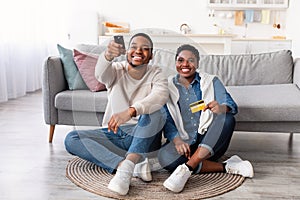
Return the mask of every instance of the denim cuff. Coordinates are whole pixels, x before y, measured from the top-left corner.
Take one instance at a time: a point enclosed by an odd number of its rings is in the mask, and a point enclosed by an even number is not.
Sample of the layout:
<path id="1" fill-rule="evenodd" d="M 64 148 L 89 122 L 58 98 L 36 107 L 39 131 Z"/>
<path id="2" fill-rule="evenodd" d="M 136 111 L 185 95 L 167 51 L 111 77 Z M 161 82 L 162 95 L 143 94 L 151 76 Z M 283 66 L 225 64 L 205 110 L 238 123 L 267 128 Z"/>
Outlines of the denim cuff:
<path id="1" fill-rule="evenodd" d="M 210 156 L 211 158 L 214 154 L 214 150 L 209 146 L 205 144 L 199 144 L 198 147 L 203 147 L 209 150 L 210 154 L 211 154 Z"/>
<path id="2" fill-rule="evenodd" d="M 196 169 L 193 171 L 193 174 L 199 174 L 202 168 L 202 162 L 200 162 Z"/>
<path id="3" fill-rule="evenodd" d="M 228 106 L 231 110 L 228 112 L 234 115 L 238 112 L 237 111 L 235 107 L 229 104 L 225 103 L 221 104 L 224 105 Z"/>

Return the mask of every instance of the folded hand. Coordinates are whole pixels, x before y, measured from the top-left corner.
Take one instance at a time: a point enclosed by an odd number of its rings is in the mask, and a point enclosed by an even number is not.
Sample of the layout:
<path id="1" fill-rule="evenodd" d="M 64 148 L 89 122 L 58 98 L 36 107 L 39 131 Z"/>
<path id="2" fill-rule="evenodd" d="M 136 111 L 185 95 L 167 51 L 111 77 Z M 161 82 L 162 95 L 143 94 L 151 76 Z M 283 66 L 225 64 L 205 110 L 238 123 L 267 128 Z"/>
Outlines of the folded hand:
<path id="1" fill-rule="evenodd" d="M 111 130 L 115 133 L 117 133 L 118 127 L 123 124 L 130 120 L 131 119 L 131 115 L 128 109 L 126 110 L 125 111 L 113 114 L 108 123 L 108 131 L 112 131 Z"/>

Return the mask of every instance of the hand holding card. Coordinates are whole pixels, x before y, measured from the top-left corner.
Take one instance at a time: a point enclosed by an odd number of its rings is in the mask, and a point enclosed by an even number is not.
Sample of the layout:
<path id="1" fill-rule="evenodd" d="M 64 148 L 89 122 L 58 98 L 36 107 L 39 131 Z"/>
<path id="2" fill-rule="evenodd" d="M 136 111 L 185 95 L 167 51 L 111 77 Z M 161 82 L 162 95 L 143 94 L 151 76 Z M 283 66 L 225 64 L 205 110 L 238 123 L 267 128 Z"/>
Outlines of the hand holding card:
<path id="1" fill-rule="evenodd" d="M 206 105 L 205 106 L 204 100 L 201 100 L 197 101 L 189 105 L 191 109 L 191 112 L 194 113 L 204 109 Z"/>

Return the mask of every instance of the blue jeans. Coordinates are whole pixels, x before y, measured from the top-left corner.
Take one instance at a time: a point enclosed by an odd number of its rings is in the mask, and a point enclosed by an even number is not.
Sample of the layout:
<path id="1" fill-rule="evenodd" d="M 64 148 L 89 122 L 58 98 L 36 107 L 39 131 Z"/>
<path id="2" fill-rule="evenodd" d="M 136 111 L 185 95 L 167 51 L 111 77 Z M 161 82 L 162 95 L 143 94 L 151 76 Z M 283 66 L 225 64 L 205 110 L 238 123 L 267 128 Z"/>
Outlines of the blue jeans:
<path id="1" fill-rule="evenodd" d="M 212 123 L 204 135 L 197 134 L 197 138 L 194 144 L 190 145 L 191 155 L 193 155 L 199 146 L 206 148 L 211 152 L 211 157 L 207 160 L 217 161 L 220 157 L 224 155 L 227 150 L 228 149 L 235 125 L 235 120 L 234 116 L 230 113 L 216 115 Z M 173 142 L 168 141 L 159 151 L 158 158 L 160 163 L 163 168 L 169 171 L 173 171 L 180 165 L 187 162 L 188 158 L 179 154 L 178 153 Z M 194 170 L 195 173 L 198 173 L 201 169 L 202 163 L 200 163 L 197 169 Z"/>
<path id="2" fill-rule="evenodd" d="M 151 153 L 158 151 L 161 146 L 161 132 L 166 119 L 165 111 L 162 109 L 151 114 L 141 115 L 136 125 L 130 125 L 120 126 L 116 134 L 112 131 L 108 132 L 108 128 L 103 128 L 92 130 L 76 130 L 69 132 L 65 139 L 65 147 L 68 152 L 81 158 L 89 161 L 105 169 L 110 173 L 114 173 L 119 163 L 126 158 L 127 153 L 136 153 L 142 155 L 142 157 L 146 157 Z"/>

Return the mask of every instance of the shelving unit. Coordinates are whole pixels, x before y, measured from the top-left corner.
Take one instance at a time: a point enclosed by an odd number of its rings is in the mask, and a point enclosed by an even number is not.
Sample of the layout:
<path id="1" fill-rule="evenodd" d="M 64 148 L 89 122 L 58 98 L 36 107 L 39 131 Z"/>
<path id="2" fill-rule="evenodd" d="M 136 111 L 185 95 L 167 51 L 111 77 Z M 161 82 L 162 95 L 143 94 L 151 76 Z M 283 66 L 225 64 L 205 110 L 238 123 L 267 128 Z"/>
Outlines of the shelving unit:
<path id="1" fill-rule="evenodd" d="M 210 9 L 221 10 L 230 10 L 249 9 L 270 9 L 274 10 L 287 9 L 289 5 L 289 0 L 208 0 L 208 6 Z"/>
<path id="2" fill-rule="evenodd" d="M 180 45 L 188 43 L 200 48 L 202 53 L 213 54 L 231 54 L 231 44 L 232 38 L 236 37 L 236 35 L 230 34 L 184 34 L 186 35 L 180 34 L 149 34 L 153 41 L 155 48 L 160 48 L 164 49 L 173 50 L 177 49 Z M 108 41 L 112 39 L 112 35 L 106 35 L 104 36 L 99 36 L 99 45 L 107 46 Z M 126 34 L 121 34 L 124 36 L 125 46 L 128 45 L 129 40 L 132 35 L 124 33 Z"/>

